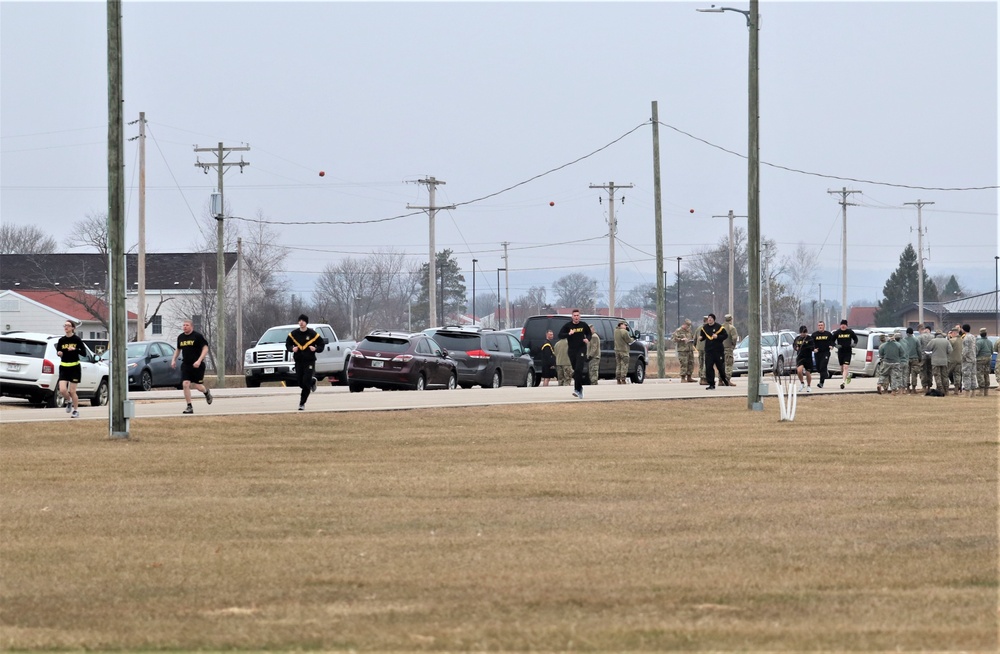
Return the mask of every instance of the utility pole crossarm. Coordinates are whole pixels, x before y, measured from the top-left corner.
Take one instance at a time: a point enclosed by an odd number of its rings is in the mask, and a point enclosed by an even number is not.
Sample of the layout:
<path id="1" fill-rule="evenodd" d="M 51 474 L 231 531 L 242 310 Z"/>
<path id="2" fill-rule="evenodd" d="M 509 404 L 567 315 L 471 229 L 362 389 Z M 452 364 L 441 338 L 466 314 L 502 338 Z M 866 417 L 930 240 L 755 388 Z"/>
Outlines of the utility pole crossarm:
<path id="1" fill-rule="evenodd" d="M 427 185 L 429 194 L 429 206 L 413 206 L 407 203 L 407 209 L 415 209 L 427 211 L 429 219 L 429 251 L 428 274 L 428 327 L 437 326 L 436 287 L 437 283 L 436 276 L 435 216 L 438 210 L 445 209 L 456 209 L 455 205 L 443 206 L 437 206 L 435 202 L 436 186 L 446 184 L 444 180 L 439 180 L 432 176 L 417 180 L 417 183 Z"/>

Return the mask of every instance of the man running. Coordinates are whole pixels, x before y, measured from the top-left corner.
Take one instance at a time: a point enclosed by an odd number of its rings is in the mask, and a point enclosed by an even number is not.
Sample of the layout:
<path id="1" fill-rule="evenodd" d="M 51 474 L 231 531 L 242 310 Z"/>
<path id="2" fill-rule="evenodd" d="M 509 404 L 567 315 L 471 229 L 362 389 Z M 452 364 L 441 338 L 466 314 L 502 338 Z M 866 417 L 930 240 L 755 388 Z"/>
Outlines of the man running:
<path id="1" fill-rule="evenodd" d="M 571 320 L 562 327 L 558 337 L 567 341 L 569 356 L 573 373 L 574 387 L 573 396 L 579 399 L 583 399 L 583 388 L 584 378 L 588 374 L 587 355 L 587 349 L 592 332 L 590 326 L 580 320 L 580 309 L 574 309 L 571 314 Z"/>
<path id="2" fill-rule="evenodd" d="M 208 356 L 209 350 L 207 339 L 200 333 L 193 330 L 193 322 L 189 319 L 183 320 L 182 332 L 177 339 L 177 348 L 174 353 L 171 363 L 171 369 L 176 368 L 176 363 L 179 355 L 183 355 L 182 364 L 182 385 L 186 402 L 186 407 L 182 414 L 193 414 L 193 409 L 191 401 L 191 387 L 193 386 L 204 394 L 207 404 L 212 404 L 213 400 L 211 392 L 203 383 L 205 370 L 204 359 Z"/>
<path id="3" fill-rule="evenodd" d="M 840 322 L 840 328 L 833 332 L 833 340 L 837 349 L 838 361 L 840 365 L 842 373 L 842 382 L 839 388 L 844 389 L 846 384 L 850 384 L 851 378 L 849 369 L 854 345 L 858 344 L 858 338 L 854 331 L 848 327 L 848 321 L 845 319 Z"/>
<path id="4" fill-rule="evenodd" d="M 812 338 L 805 325 L 800 325 L 799 334 L 793 341 L 793 348 L 796 353 L 796 371 L 800 383 L 799 392 L 811 392 L 811 376 L 813 345 Z"/>
<path id="5" fill-rule="evenodd" d="M 819 381 L 816 388 L 823 388 L 825 379 L 830 378 L 829 367 L 829 363 L 831 348 L 834 344 L 834 334 L 826 330 L 825 321 L 818 321 L 817 330 L 811 336 L 813 341 L 815 352 L 815 364 L 818 370 L 819 376 Z"/>
<path id="6" fill-rule="evenodd" d="M 80 361 L 80 354 L 87 351 L 85 345 L 76 333 L 74 324 L 67 320 L 64 324 L 64 336 L 58 339 L 56 346 L 56 355 L 60 358 L 58 382 L 58 390 L 65 400 L 66 412 L 71 414 L 71 418 L 78 418 L 79 400 L 77 394 L 77 386 L 81 380 L 82 368 Z"/>
<path id="7" fill-rule="evenodd" d="M 287 351 L 291 352 L 294 360 L 297 383 L 301 390 L 298 411 L 304 411 L 305 405 L 310 393 L 316 386 L 315 373 L 316 353 L 324 351 L 325 341 L 317 332 L 308 326 L 309 319 L 305 314 L 301 314 L 298 319 L 298 329 L 291 331 L 286 339 L 285 346 Z"/>

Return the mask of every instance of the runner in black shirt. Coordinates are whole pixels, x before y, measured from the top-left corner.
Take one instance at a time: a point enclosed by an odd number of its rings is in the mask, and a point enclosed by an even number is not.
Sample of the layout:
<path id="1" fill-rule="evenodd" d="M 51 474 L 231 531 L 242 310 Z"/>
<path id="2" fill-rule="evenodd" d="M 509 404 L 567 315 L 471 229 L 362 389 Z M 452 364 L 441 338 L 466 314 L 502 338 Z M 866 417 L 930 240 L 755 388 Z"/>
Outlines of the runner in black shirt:
<path id="1" fill-rule="evenodd" d="M 730 385 L 725 370 L 725 358 L 724 343 L 729 337 L 725 328 L 715 322 L 716 316 L 710 313 L 707 317 L 707 322 L 702 325 L 698 333 L 699 341 L 704 342 L 705 362 L 705 368 L 707 383 L 706 390 L 715 390 L 715 374 L 718 370 L 720 385 Z"/>
<path id="2" fill-rule="evenodd" d="M 590 326 L 580 320 L 580 310 L 575 308 L 572 312 L 572 320 L 562 327 L 558 338 L 567 340 L 568 352 L 573 372 L 574 384 L 573 396 L 583 400 L 583 382 L 585 377 L 589 375 L 587 357 L 587 348 L 592 332 Z"/>
<path id="3" fill-rule="evenodd" d="M 805 325 L 801 325 L 799 331 L 799 335 L 793 340 L 793 347 L 796 353 L 796 370 L 798 378 L 800 382 L 800 391 L 811 392 L 811 375 L 813 346 L 812 336 L 808 333 L 808 329 Z M 803 375 L 805 378 L 805 383 L 803 380 Z"/>
<path id="4" fill-rule="evenodd" d="M 846 319 L 841 321 L 840 328 L 833 332 L 834 341 L 837 349 L 838 359 L 842 372 L 842 380 L 841 389 L 851 382 L 851 378 L 849 368 L 852 356 L 853 346 L 857 344 L 859 339 L 853 330 L 848 327 L 848 322 Z"/>
<path id="5" fill-rule="evenodd" d="M 192 321 L 188 319 L 183 321 L 183 332 L 177 337 L 177 346 L 170 366 L 175 369 L 178 355 L 182 355 L 182 377 L 186 408 L 182 413 L 193 414 L 193 408 L 191 402 L 191 386 L 204 393 L 207 404 L 211 404 L 213 400 L 210 390 L 203 383 L 205 368 L 204 359 L 208 356 L 209 350 L 208 343 L 204 336 L 198 332 L 194 331 Z"/>
<path id="6" fill-rule="evenodd" d="M 86 347 L 82 340 L 76 335 L 74 323 L 67 320 L 64 324 L 64 336 L 59 339 L 56 344 L 56 354 L 60 358 L 58 384 L 58 390 L 65 400 L 67 413 L 71 413 L 71 418 L 79 418 L 78 412 L 79 402 L 77 394 L 77 386 L 81 380 L 82 368 L 80 361 L 81 354 L 86 352 Z"/>
<path id="7" fill-rule="evenodd" d="M 291 331 L 286 339 L 285 346 L 287 351 L 292 352 L 298 385 L 301 389 L 298 410 L 303 411 L 311 390 L 315 388 L 316 380 L 314 376 L 316 359 L 316 353 L 325 350 L 325 341 L 317 332 L 308 326 L 309 317 L 302 313 L 298 320 L 299 328 Z"/>
<path id="8" fill-rule="evenodd" d="M 826 330 L 824 321 L 818 322 L 818 329 L 811 336 L 814 344 L 815 352 L 815 363 L 818 370 L 820 379 L 817 388 L 823 388 L 825 379 L 830 378 L 829 369 L 829 361 L 831 352 L 831 348 L 834 344 L 834 335 L 830 332 Z"/>

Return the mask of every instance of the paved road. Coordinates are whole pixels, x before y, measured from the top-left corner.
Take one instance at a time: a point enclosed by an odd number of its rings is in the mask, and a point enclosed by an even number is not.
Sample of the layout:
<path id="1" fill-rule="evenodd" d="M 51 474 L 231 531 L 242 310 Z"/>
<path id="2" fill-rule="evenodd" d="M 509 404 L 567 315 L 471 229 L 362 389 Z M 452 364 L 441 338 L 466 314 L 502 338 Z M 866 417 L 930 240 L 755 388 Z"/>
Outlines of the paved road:
<path id="1" fill-rule="evenodd" d="M 413 409 L 419 408 L 572 402 L 582 402 L 571 395 L 572 388 L 555 386 L 530 388 L 470 389 L 415 391 L 381 391 L 369 389 L 361 393 L 349 393 L 346 388 L 321 384 L 317 392 L 310 396 L 305 413 Z M 169 417 L 189 420 L 204 415 L 247 415 L 297 412 L 299 389 L 274 386 L 254 389 L 238 388 L 215 390 L 213 405 L 207 405 L 199 392 L 193 392 L 194 416 L 182 415 L 184 404 L 182 391 L 163 390 L 130 393 L 130 398 L 135 401 L 135 419 Z M 711 392 L 697 384 L 680 383 L 676 381 L 651 379 L 642 384 L 619 385 L 603 380 L 599 385 L 585 387 L 585 402 L 625 400 L 655 400 L 732 397 L 746 397 L 746 378 L 738 378 L 736 387 L 721 387 Z M 70 419 L 63 409 L 27 408 L 22 401 L 6 400 L 0 404 L 0 424 Z M 875 379 L 858 378 L 841 391 L 839 377 L 827 382 L 825 390 L 813 388 L 811 396 L 875 391 Z M 81 419 L 108 420 L 108 407 L 92 407 L 86 404 L 80 409 Z M 764 382 L 770 395 L 774 395 L 775 384 Z M 769 398 L 764 403 L 777 403 L 776 398 Z"/>

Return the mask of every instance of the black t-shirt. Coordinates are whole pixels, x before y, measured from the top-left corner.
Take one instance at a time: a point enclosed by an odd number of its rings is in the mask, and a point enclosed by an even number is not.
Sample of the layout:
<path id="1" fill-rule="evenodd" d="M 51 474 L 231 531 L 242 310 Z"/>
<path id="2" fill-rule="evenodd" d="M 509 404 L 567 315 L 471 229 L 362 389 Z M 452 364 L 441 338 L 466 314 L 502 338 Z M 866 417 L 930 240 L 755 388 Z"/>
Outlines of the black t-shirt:
<path id="1" fill-rule="evenodd" d="M 193 366 L 202 354 L 202 349 L 209 344 L 203 335 L 196 331 L 192 331 L 190 335 L 182 333 L 178 336 L 177 343 L 177 349 L 180 350 L 183 358 L 183 364 L 187 366 Z"/>
<path id="2" fill-rule="evenodd" d="M 819 353 L 828 353 L 834 344 L 834 335 L 828 331 L 824 330 L 814 332 L 811 336 L 815 350 Z"/>
<path id="3" fill-rule="evenodd" d="M 61 365 L 67 365 L 78 364 L 80 360 L 80 355 L 86 351 L 83 341 L 75 333 L 71 336 L 63 336 L 57 341 L 56 348 L 58 352 L 62 352 L 60 359 Z"/>
<path id="4" fill-rule="evenodd" d="M 699 340 L 704 341 L 706 352 L 718 353 L 724 351 L 724 342 L 728 337 L 728 333 L 721 324 L 717 323 L 709 324 L 705 322 L 699 330 Z"/>
<path id="5" fill-rule="evenodd" d="M 298 347 L 298 351 L 293 353 L 293 359 L 298 363 L 314 363 L 316 360 L 316 353 L 322 352 L 325 347 L 325 343 L 323 339 L 316 331 L 308 327 L 304 332 L 299 327 L 289 333 L 285 343 L 287 351 L 292 352 L 293 347 Z M 309 346 L 316 347 L 316 352 L 311 351 Z"/>
<path id="6" fill-rule="evenodd" d="M 839 329 L 832 333 L 837 347 L 843 349 L 850 349 L 858 342 L 858 338 L 851 328 L 845 329 Z"/>
<path id="7" fill-rule="evenodd" d="M 793 346 L 799 359 L 812 357 L 811 356 L 814 346 L 811 335 L 802 333 L 801 333 L 794 339 Z"/>
<path id="8" fill-rule="evenodd" d="M 571 321 L 562 326 L 559 334 L 559 338 L 566 338 L 569 351 L 578 353 L 585 352 L 587 345 L 583 340 L 592 337 L 592 331 L 589 325 L 582 321 L 576 324 Z"/>

